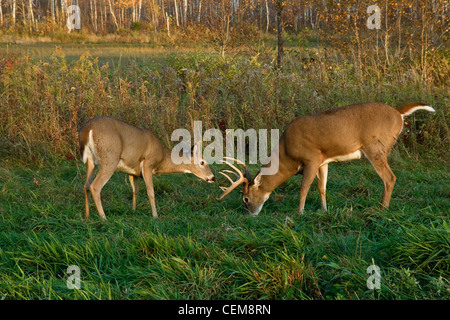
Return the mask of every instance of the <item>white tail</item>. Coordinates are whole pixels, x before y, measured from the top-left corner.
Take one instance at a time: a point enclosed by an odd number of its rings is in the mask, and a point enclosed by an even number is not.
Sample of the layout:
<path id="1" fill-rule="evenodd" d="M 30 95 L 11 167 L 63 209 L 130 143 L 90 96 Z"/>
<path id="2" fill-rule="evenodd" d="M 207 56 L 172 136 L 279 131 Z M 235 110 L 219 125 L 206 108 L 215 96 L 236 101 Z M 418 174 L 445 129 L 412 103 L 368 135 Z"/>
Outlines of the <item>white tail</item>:
<path id="1" fill-rule="evenodd" d="M 174 164 L 171 158 L 171 151 L 166 147 L 148 130 L 137 128 L 126 123 L 107 117 L 95 117 L 84 124 L 79 133 L 79 143 L 81 157 L 86 166 L 87 176 L 84 187 L 85 199 L 85 219 L 89 219 L 89 212 L 88 193 L 91 192 L 99 214 L 102 218 L 106 218 L 100 198 L 100 191 L 116 170 L 127 173 L 133 190 L 132 209 L 136 209 L 136 196 L 138 192 L 138 177 L 143 177 L 146 187 L 152 210 L 153 217 L 157 217 L 153 184 L 153 175 L 161 173 L 191 173 L 209 182 L 214 182 L 215 178 L 208 165 L 201 155 L 201 151 L 197 144 L 193 147 L 192 154 L 184 154 L 187 160 L 180 164 Z M 94 180 L 94 169 L 97 164 L 101 167 Z M 194 164 L 194 156 L 200 159 L 199 164 Z"/>
<path id="2" fill-rule="evenodd" d="M 418 110 L 435 111 L 432 107 L 419 103 L 411 103 L 397 109 L 382 103 L 362 103 L 333 109 L 310 116 L 298 117 L 291 122 L 281 137 L 277 154 L 272 153 L 271 157 L 278 157 L 279 163 L 279 171 L 274 175 L 264 175 L 259 172 L 253 180 L 248 173 L 244 178 L 241 172 L 239 179 L 228 188 L 222 188 L 224 192 L 220 200 L 240 184 L 244 184 L 243 197 L 244 204 L 252 214 L 258 214 L 271 193 L 274 189 L 289 178 L 297 173 L 302 173 L 303 177 L 300 188 L 300 201 L 298 211 L 303 212 L 308 191 L 316 175 L 323 210 L 327 210 L 326 199 L 326 188 L 328 169 L 328 163 L 335 161 L 345 161 L 360 158 L 363 153 L 369 160 L 384 183 L 384 190 L 381 205 L 388 208 L 396 179 L 387 162 L 387 157 L 403 127 L 403 117 Z M 240 171 L 233 166 L 234 171 Z"/>

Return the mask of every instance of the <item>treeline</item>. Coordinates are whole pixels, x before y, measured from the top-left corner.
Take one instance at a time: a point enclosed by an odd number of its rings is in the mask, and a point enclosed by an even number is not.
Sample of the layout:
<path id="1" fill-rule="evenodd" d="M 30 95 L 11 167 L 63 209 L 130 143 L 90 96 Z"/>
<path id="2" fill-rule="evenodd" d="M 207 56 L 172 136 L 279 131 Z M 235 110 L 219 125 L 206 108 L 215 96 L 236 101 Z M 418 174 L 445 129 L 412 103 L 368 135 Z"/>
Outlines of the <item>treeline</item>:
<path id="1" fill-rule="evenodd" d="M 382 29 L 394 28 L 395 24 L 414 27 L 427 25 L 435 36 L 442 36 L 448 32 L 450 5 L 448 1 L 434 0 L 375 1 L 369 0 L 257 0 L 0 0 L 0 26 L 3 32 L 30 32 L 34 34 L 43 34 L 53 31 L 57 28 L 66 28 L 67 19 L 71 19 L 75 12 L 69 9 L 73 5 L 79 6 L 81 29 L 99 34 L 116 32 L 121 29 L 168 31 L 178 28 L 186 28 L 200 25 L 213 29 L 226 31 L 237 25 L 249 25 L 262 31 L 271 32 L 276 30 L 277 22 L 276 6 L 281 5 L 283 9 L 282 15 L 283 27 L 289 30 L 298 31 L 305 28 L 336 33 L 346 33 L 353 27 L 362 28 L 370 15 L 366 9 L 371 5 L 378 5 L 381 9 Z"/>

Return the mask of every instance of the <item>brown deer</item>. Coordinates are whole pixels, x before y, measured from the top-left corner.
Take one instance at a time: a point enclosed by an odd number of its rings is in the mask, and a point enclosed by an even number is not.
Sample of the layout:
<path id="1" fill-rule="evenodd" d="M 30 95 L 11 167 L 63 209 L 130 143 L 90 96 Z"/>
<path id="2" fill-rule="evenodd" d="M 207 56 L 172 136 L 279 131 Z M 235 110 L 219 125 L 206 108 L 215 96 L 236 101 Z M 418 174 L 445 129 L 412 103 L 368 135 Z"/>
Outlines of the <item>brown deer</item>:
<path id="1" fill-rule="evenodd" d="M 418 110 L 435 111 L 432 107 L 416 102 L 402 106 L 397 109 L 382 103 L 364 103 L 351 105 L 321 112 L 311 116 L 303 116 L 295 118 L 289 125 L 280 138 L 278 147 L 273 150 L 270 157 L 270 162 L 262 167 L 271 166 L 271 162 L 278 160 L 278 171 L 272 175 L 264 175 L 259 171 L 253 180 L 244 163 L 240 162 L 245 168 L 245 174 L 228 161 L 223 161 L 237 172 L 238 179 L 234 181 L 226 174 L 232 171 L 226 170 L 221 172 L 232 184 L 229 188 L 221 187 L 224 192 L 219 199 L 221 200 L 240 184 L 244 184 L 243 199 L 244 205 L 253 215 L 257 215 L 273 190 L 289 178 L 299 172 L 303 174 L 300 190 L 299 214 L 303 212 L 308 191 L 316 175 L 317 183 L 321 199 L 322 210 L 327 210 L 326 199 L 326 188 L 328 168 L 328 163 L 336 161 L 346 161 L 360 158 L 362 154 L 369 160 L 384 183 L 384 190 L 382 200 L 382 207 L 388 207 L 396 179 L 387 162 L 387 156 L 403 128 L 403 118 L 408 115 Z"/>
<path id="2" fill-rule="evenodd" d="M 182 163 L 176 164 L 172 161 L 171 150 L 164 146 L 151 131 L 138 128 L 124 122 L 108 117 L 94 117 L 83 125 L 79 133 L 79 143 L 81 157 L 86 166 L 87 176 L 84 187 L 85 201 L 85 219 L 89 219 L 89 210 L 88 193 L 91 192 L 100 217 L 106 220 L 100 197 L 100 191 L 116 170 L 127 173 L 130 181 L 133 193 L 132 204 L 132 210 L 136 209 L 136 196 L 138 192 L 138 177 L 143 177 L 146 187 L 152 210 L 153 217 L 157 217 L 153 184 L 153 175 L 161 173 L 191 173 L 208 182 L 214 182 L 215 178 L 208 165 L 201 155 L 201 151 L 198 144 L 194 145 L 190 154 L 181 154 Z M 94 169 L 97 164 L 101 167 L 94 180 Z M 194 158 L 198 159 L 198 164 L 194 163 Z"/>

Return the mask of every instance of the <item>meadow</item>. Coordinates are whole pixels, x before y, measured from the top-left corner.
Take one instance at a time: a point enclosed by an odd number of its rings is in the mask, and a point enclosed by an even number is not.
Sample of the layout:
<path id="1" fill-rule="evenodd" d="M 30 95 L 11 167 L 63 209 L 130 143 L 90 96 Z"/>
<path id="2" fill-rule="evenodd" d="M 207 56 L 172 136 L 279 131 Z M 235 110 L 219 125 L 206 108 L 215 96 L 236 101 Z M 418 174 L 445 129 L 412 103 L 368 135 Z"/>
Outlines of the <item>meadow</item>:
<path id="1" fill-rule="evenodd" d="M 222 56 L 209 47 L 156 47 L 133 44 L 35 43 L 1 45 L 0 166 L 0 299 L 386 299 L 448 299 L 450 286 L 449 159 L 448 137 L 449 117 L 449 69 L 448 50 L 430 53 L 427 71 L 415 59 L 394 63 L 384 68 L 368 54 L 364 69 L 359 69 L 353 56 L 330 50 L 325 57 L 305 37 L 287 36 L 283 70 L 274 69 L 273 38 L 268 37 L 248 48 Z M 108 222 L 101 222 L 92 203 L 91 221 L 82 220 L 84 168 L 78 156 L 77 131 L 83 122 L 96 114 L 107 114 L 141 127 L 151 128 L 167 146 L 171 146 L 170 133 L 177 128 L 192 128 L 194 120 L 202 120 L 204 128 L 283 128 L 296 116 L 362 101 L 380 101 L 396 106 L 415 101 L 428 103 L 436 109 L 436 114 L 418 112 L 409 118 L 390 157 L 390 164 L 397 178 L 390 209 L 379 210 L 383 184 L 367 160 L 331 164 L 327 186 L 328 212 L 321 211 L 319 192 L 313 187 L 308 195 L 305 215 L 297 214 L 301 176 L 295 176 L 275 190 L 258 217 L 251 217 L 245 211 L 237 191 L 220 203 L 216 199 L 220 194 L 219 186 L 208 184 L 191 175 L 176 174 L 156 176 L 154 180 L 159 219 L 153 219 L 142 180 L 136 212 L 131 210 L 131 188 L 124 174 L 116 173 L 103 189 L 102 198 Z M 72 265 L 80 267 L 81 289 L 67 288 L 67 268 Z M 367 267 L 377 265 L 381 271 L 381 289 L 369 290 Z M 212 165 L 216 174 L 222 166 Z"/>

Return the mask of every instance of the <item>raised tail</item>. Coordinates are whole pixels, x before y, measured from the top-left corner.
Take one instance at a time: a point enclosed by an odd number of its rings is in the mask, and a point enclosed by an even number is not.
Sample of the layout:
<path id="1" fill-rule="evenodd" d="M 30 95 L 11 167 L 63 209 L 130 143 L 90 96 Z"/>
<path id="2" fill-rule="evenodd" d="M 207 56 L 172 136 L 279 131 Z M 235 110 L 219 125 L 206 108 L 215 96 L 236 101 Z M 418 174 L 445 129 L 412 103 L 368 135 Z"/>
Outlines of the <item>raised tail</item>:
<path id="1" fill-rule="evenodd" d="M 92 130 L 89 126 L 84 126 L 79 133 L 79 142 L 80 156 L 82 161 L 86 164 L 87 160 L 90 160 L 92 163 L 97 164 L 98 162 L 97 158 L 93 141 Z"/>
<path id="2" fill-rule="evenodd" d="M 402 106 L 398 108 L 397 109 L 403 117 L 407 116 L 418 110 L 425 110 L 431 112 L 435 112 L 435 109 L 425 104 L 417 102 L 413 102 Z"/>

